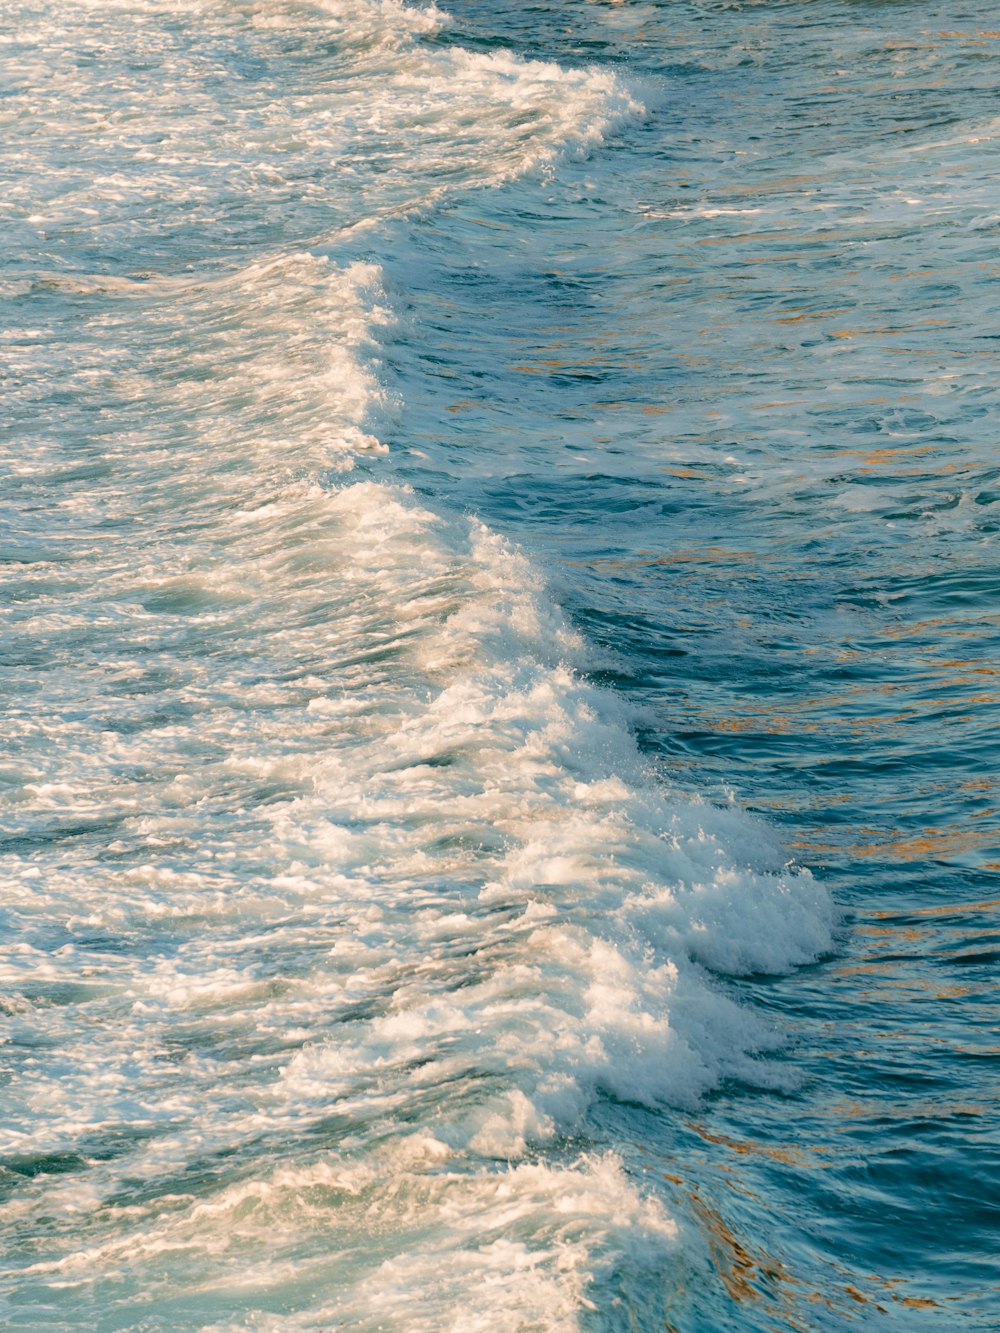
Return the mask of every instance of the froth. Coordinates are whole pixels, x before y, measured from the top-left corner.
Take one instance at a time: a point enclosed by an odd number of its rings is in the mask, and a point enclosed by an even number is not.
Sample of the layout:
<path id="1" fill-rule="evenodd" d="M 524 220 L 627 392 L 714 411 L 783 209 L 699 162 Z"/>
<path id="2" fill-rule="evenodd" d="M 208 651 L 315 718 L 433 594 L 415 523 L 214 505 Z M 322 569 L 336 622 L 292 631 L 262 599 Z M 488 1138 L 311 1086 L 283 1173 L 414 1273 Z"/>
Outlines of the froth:
<path id="1" fill-rule="evenodd" d="M 141 267 L 157 271 L 179 236 L 188 261 L 226 263 L 235 252 L 282 244 L 314 245 L 393 216 L 428 208 L 459 190 L 501 183 L 550 162 L 564 149 L 585 150 L 641 108 L 618 78 L 597 68 L 573 70 L 500 52 L 484 54 L 426 40 L 447 22 L 442 12 L 386 0 L 329 0 L 323 5 L 259 3 L 227 8 L 191 0 L 120 0 L 115 5 L 63 6 L 50 15 L 18 0 L 8 14 L 23 54 L 6 56 L 9 122 L 29 115 L 36 126 L 29 154 L 10 136 L 0 156 L 14 183 L 7 202 L 10 253 L 54 255 L 77 266 L 72 242 L 82 228 L 106 268 L 124 251 Z M 102 49 L 100 62 L 77 59 L 80 50 Z M 34 89 L 44 79 L 48 96 L 40 103 Z"/>
<path id="2" fill-rule="evenodd" d="M 727 995 L 717 973 L 783 969 L 815 955 L 829 938 L 830 905 L 807 873 L 790 871 L 760 824 L 673 793 L 637 750 L 625 704 L 587 679 L 585 649 L 521 552 L 477 521 L 440 513 L 405 487 L 358 477 L 358 460 L 380 458 L 400 405 L 385 384 L 381 352 L 396 323 L 377 264 L 331 262 L 316 239 L 547 164 L 559 150 L 590 145 L 637 106 L 612 74 L 427 43 L 445 16 L 393 2 L 216 6 L 122 1 L 38 24 L 39 46 L 62 72 L 22 182 L 19 243 L 51 242 L 52 268 L 25 281 L 52 327 L 20 330 L 11 401 L 33 423 L 37 379 L 61 383 L 79 416 L 65 423 L 61 398 L 9 461 L 18 492 L 9 534 L 21 554 L 6 611 L 14 688 L 4 798 L 5 939 L 0 964 L 12 1034 L 1 1143 L 21 1177 L 20 1194 L 0 1205 L 13 1265 L 5 1284 L 60 1328 L 68 1291 L 76 1323 L 140 1325 L 154 1308 L 201 1327 L 462 1329 L 575 1328 L 601 1275 L 626 1255 L 647 1268 L 669 1263 L 681 1239 L 661 1200 L 611 1154 L 580 1153 L 602 1099 L 658 1109 L 690 1105 L 725 1076 L 773 1082 L 771 1028 Z M 104 277 L 68 270 L 57 255 L 82 225 L 96 247 L 151 246 L 156 264 Z M 64 153 L 88 107 L 108 104 L 109 172 Z M 77 62 L 80 33 L 108 21 L 122 64 Z M 259 70 L 238 106 L 214 63 L 233 56 Z M 293 34 L 310 86 L 288 87 L 290 63 L 274 34 Z M 198 269 L 157 264 L 179 236 Z M 272 220 L 310 245 L 274 254 Z M 246 198 L 255 199 L 255 227 L 243 231 Z"/>
<path id="3" fill-rule="evenodd" d="M 627 1182 L 614 1159 L 572 1165 L 557 1146 L 567 1134 L 584 1134 L 594 1101 L 606 1096 L 651 1107 L 688 1106 L 723 1076 L 774 1082 L 778 1074 L 754 1057 L 776 1041 L 760 1018 L 726 997 L 705 971 L 785 968 L 825 947 L 831 919 L 826 898 L 805 872 L 791 873 L 756 822 L 670 794 L 642 762 L 620 703 L 579 673 L 583 650 L 522 554 L 477 522 L 437 516 L 401 487 L 288 480 L 266 504 L 220 509 L 212 535 L 218 559 L 251 595 L 148 613 L 126 610 L 174 583 L 181 550 L 152 568 L 118 563 L 103 574 L 103 598 L 125 609 L 125 625 L 105 645 L 120 679 L 139 628 L 159 656 L 184 623 L 188 647 L 157 686 L 136 658 L 135 722 L 95 749 L 68 721 L 80 701 L 74 682 L 53 674 L 46 712 L 63 739 L 44 783 L 28 784 L 21 798 L 40 830 L 88 812 L 94 835 L 31 855 L 43 882 L 13 872 L 8 911 L 41 944 L 73 903 L 61 948 L 9 948 L 2 961 L 8 985 L 27 1002 L 26 968 L 58 1004 L 33 1005 L 30 1018 L 56 1053 L 26 1069 L 7 1125 L 10 1151 L 89 1153 L 127 1128 L 126 1147 L 89 1171 L 85 1206 L 67 1207 L 33 1281 L 70 1281 L 95 1294 L 128 1272 L 145 1284 L 168 1253 L 195 1291 L 240 1281 L 261 1313 L 290 1281 L 345 1293 L 321 1318 L 430 1329 L 460 1309 L 462 1327 L 478 1327 L 499 1300 L 516 1328 L 533 1302 L 551 1327 L 571 1327 L 595 1272 L 639 1238 L 667 1263 L 675 1232 L 661 1205 Z M 289 1243 L 259 1264 L 260 1243 L 281 1220 Z M 344 1255 L 332 1254 L 328 1227 L 344 1228 Z M 36 1184 L 35 1208 L 63 1185 Z"/>

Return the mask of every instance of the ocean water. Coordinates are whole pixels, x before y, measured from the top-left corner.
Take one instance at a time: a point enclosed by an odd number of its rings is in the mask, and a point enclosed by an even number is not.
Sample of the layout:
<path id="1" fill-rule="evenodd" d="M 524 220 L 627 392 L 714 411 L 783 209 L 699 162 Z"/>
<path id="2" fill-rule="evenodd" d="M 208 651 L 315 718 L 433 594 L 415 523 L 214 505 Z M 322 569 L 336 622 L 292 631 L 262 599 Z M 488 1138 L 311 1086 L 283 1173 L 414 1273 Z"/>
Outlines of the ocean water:
<path id="1" fill-rule="evenodd" d="M 997 18 L 985 0 L 498 0 L 431 7 L 378 0 L 8 0 L 0 19 L 2 803 L 0 1185 L 2 1327 L 46 1330 L 384 1330 L 402 1333 L 709 1333 L 838 1329 L 991 1330 L 1000 1326 L 996 964 L 1000 956 L 997 557 Z"/>

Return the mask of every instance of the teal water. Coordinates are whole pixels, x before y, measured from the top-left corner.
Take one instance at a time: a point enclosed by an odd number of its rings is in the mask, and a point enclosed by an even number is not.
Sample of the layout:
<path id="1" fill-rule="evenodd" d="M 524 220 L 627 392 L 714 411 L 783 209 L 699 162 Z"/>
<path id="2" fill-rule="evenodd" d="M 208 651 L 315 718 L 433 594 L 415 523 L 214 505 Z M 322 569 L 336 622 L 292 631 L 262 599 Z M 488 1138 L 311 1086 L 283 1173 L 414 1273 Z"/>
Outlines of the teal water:
<path id="1" fill-rule="evenodd" d="M 995 22 L 985 4 L 459 4 L 445 17 L 389 4 L 20 5 L 4 37 L 4 474 L 4 1164 L 5 1326 L 53 1329 L 678 1329 L 996 1328 L 997 1319 L 996 901 L 996 387 Z"/>

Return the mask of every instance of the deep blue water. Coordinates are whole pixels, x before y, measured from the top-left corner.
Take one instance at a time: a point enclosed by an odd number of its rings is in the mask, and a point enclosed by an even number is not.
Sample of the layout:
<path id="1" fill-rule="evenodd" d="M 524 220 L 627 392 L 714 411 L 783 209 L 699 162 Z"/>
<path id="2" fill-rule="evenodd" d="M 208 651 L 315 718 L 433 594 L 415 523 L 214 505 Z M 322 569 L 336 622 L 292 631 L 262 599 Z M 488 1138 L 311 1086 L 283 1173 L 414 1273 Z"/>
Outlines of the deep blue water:
<path id="1" fill-rule="evenodd" d="M 389 4 L 152 3 L 18 7 L 4 50 L 5 257 L 4 684 L 9 701 L 4 916 L 6 1325 L 12 1328 L 785 1330 L 997 1328 L 997 787 L 996 342 L 997 338 L 996 21 L 985 3 L 453 4 L 449 23 Z"/>

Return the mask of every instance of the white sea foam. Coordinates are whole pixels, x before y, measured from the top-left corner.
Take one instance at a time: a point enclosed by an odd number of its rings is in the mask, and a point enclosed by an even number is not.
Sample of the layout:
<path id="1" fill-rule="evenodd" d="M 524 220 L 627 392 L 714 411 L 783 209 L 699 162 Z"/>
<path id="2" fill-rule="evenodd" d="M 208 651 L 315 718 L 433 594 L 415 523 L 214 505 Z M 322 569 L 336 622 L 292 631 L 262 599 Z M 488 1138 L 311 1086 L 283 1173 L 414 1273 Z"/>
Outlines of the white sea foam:
<path id="1" fill-rule="evenodd" d="M 762 824 L 670 792 L 637 752 L 624 703 L 585 679 L 586 653 L 522 553 L 475 520 L 437 514 L 405 487 L 342 475 L 356 456 L 372 453 L 399 406 L 383 386 L 379 347 L 395 323 L 378 268 L 299 254 L 214 278 L 132 283 L 107 295 L 98 345 L 81 343 L 65 372 L 118 405 L 123 427 L 102 439 L 96 474 L 68 469 L 59 447 L 42 443 L 11 461 L 24 493 L 23 534 L 45 547 L 7 604 L 7 640 L 33 690 L 12 712 L 7 782 L 6 927 L 0 972 L 14 1038 L 1 1148 L 17 1162 L 76 1157 L 87 1165 L 65 1177 L 42 1170 L 0 1209 L 0 1223 L 21 1232 L 39 1215 L 56 1219 L 16 1283 L 41 1299 L 69 1290 L 82 1311 L 112 1301 L 125 1319 L 182 1287 L 211 1304 L 238 1304 L 241 1327 L 526 1328 L 573 1328 L 603 1270 L 635 1250 L 647 1266 L 666 1265 L 679 1242 L 672 1218 L 612 1157 L 578 1159 L 563 1146 L 601 1100 L 684 1108 L 726 1076 L 774 1083 L 778 1072 L 759 1058 L 777 1039 L 760 1017 L 728 998 L 709 972 L 777 971 L 815 956 L 829 940 L 830 906 L 807 872 L 791 872 Z M 54 496 L 63 527 L 32 535 L 33 495 Z M 290 1293 L 309 1286 L 319 1294 L 300 1316 Z"/>
<path id="2" fill-rule="evenodd" d="M 316 6 L 269 0 L 232 7 L 195 0 L 119 0 L 109 5 L 75 2 L 46 10 L 19 3 L 8 7 L 8 26 L 18 39 L 0 47 L 0 70 L 8 90 L 0 116 L 7 143 L 3 158 L 12 183 L 0 207 L 12 243 L 59 255 L 84 228 L 91 246 L 143 252 L 154 270 L 175 237 L 183 236 L 189 254 L 203 253 L 225 263 L 235 249 L 266 240 L 326 237 L 437 203 L 458 189 L 500 183 L 550 162 L 558 151 L 588 149 L 641 107 L 616 75 L 594 68 L 571 70 L 501 52 L 482 54 L 425 40 L 447 22 L 441 11 L 384 0 L 331 0 Z M 21 151 L 17 129 L 27 116 L 36 127 L 30 148 Z M 101 60 L 79 59 L 81 51 L 101 50 Z"/>
<path id="3" fill-rule="evenodd" d="M 386 387 L 381 355 L 397 321 L 377 264 L 335 264 L 315 247 L 232 265 L 243 190 L 259 209 L 306 199 L 309 225 L 371 218 L 539 166 L 560 147 L 591 144 L 635 105 L 611 75 L 423 44 L 445 16 L 392 3 L 218 6 L 124 0 L 23 19 L 60 74 L 41 137 L 60 168 L 42 188 L 27 166 L 13 200 L 22 233 L 53 245 L 45 266 L 8 295 L 37 298 L 39 323 L 11 324 L 11 407 L 33 424 L 40 380 L 58 384 L 79 415 L 64 417 L 62 395 L 4 462 L 11 484 L 6 535 L 18 552 L 3 610 L 13 695 L 2 781 L 5 895 L 0 977 L 10 1029 L 0 1146 L 24 1180 L 0 1210 L 16 1269 L 4 1281 L 61 1327 L 139 1324 L 154 1307 L 178 1325 L 227 1328 L 574 1329 L 602 1272 L 626 1257 L 648 1269 L 668 1263 L 682 1239 L 663 1203 L 616 1158 L 568 1147 L 602 1101 L 687 1108 L 721 1079 L 778 1080 L 762 1058 L 777 1036 L 709 974 L 781 970 L 815 956 L 827 943 L 831 908 L 807 872 L 792 872 L 763 825 L 671 792 L 638 754 L 624 703 L 586 679 L 586 653 L 527 558 L 480 522 L 439 513 L 404 486 L 349 476 L 358 460 L 382 457 L 401 405 Z M 177 227 L 206 262 L 198 271 L 68 272 L 60 257 L 78 225 L 97 246 L 134 239 L 150 209 L 161 241 Z M 264 73 L 231 117 L 218 117 L 220 61 L 234 32 L 265 71 L 276 32 L 306 41 L 311 87 L 279 104 Z M 84 119 L 89 150 L 108 146 L 107 171 L 60 155 Z M 73 52 L 104 32 L 118 56 L 90 65 Z M 18 116 L 38 89 L 17 85 L 7 108 Z M 323 86 L 320 31 L 338 47 Z"/>
<path id="4" fill-rule="evenodd" d="M 43 954 L 24 945 L 4 952 L 5 982 L 78 989 L 74 1004 L 38 1009 L 31 1020 L 59 1055 L 22 1071 L 22 1107 L 8 1119 L 7 1151 L 45 1153 L 100 1142 L 124 1125 L 135 1138 L 124 1164 L 92 1171 L 82 1198 L 66 1200 L 63 1185 L 38 1185 L 35 1207 L 57 1207 L 68 1227 L 63 1254 L 33 1270 L 39 1280 L 91 1284 L 135 1268 L 147 1274 L 168 1254 L 198 1291 L 239 1280 L 262 1292 L 314 1280 L 343 1292 L 335 1316 L 351 1326 L 382 1316 L 395 1328 L 430 1329 L 454 1308 L 457 1327 L 479 1327 L 499 1300 L 517 1329 L 533 1304 L 548 1328 L 571 1327 L 592 1275 L 620 1245 L 673 1246 L 671 1220 L 612 1163 L 532 1165 L 530 1154 L 582 1126 L 596 1097 L 683 1107 L 728 1074 L 768 1082 L 773 1072 L 749 1058 L 774 1042 L 762 1021 L 724 996 L 701 969 L 780 969 L 814 955 L 828 941 L 829 906 L 807 873 L 787 874 L 764 831 L 745 816 L 669 796 L 646 773 L 617 702 L 572 669 L 581 648 L 521 555 L 478 523 L 438 518 L 405 491 L 365 481 L 335 490 L 293 480 L 266 505 L 219 513 L 213 548 L 226 576 L 253 593 L 174 613 L 196 630 L 190 659 L 173 683 L 140 704 L 164 715 L 188 702 L 184 719 L 106 735 L 95 749 L 53 700 L 47 723 L 62 740 L 46 780 L 22 792 L 38 819 L 115 819 L 114 835 L 44 856 L 45 885 L 28 879 L 8 902 L 31 936 L 30 920 L 66 920 L 70 941 Z M 109 570 L 103 597 L 130 605 L 176 587 L 187 557 L 178 550 L 163 567 Z M 183 1184 L 198 1162 L 233 1158 L 244 1166 L 214 1189 Z M 166 1196 L 121 1208 L 122 1170 L 133 1181 L 179 1180 Z M 318 1227 L 354 1237 L 339 1270 L 328 1246 L 312 1255 Z M 287 1237 L 258 1272 L 243 1268 L 279 1221 Z M 149 622 L 140 612 L 110 654 L 119 677 L 126 664 L 117 655 Z M 77 1235 L 82 1212 L 95 1238 Z"/>

